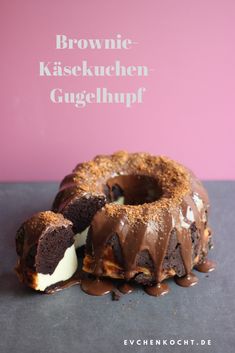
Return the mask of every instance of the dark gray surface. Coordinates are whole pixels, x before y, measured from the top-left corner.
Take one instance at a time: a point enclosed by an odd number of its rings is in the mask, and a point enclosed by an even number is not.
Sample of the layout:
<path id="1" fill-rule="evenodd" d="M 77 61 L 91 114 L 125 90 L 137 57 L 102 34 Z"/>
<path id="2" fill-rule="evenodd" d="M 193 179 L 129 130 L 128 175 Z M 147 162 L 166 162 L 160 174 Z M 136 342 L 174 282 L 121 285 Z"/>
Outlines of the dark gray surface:
<path id="1" fill-rule="evenodd" d="M 15 232 L 21 222 L 36 211 L 48 209 L 58 187 L 57 183 L 13 184 L 0 184 L 0 237 L 1 241 L 0 254 L 0 353 L 12 352 L 23 353 L 33 352 L 38 353 L 64 352 L 68 353 L 139 352 L 188 352 L 233 353 L 235 349 L 235 290 L 234 267 L 235 231 L 235 182 L 205 182 L 206 186 L 209 192 L 212 207 L 211 214 L 211 224 L 214 230 L 214 241 L 215 247 L 209 258 L 215 259 L 218 264 L 216 271 L 208 275 L 197 273 L 200 280 L 197 286 L 185 289 L 176 285 L 170 280 L 171 294 L 161 298 L 150 297 L 140 290 L 130 295 L 126 295 L 118 302 L 112 302 L 110 296 L 102 297 L 93 297 L 85 294 L 76 286 L 51 296 L 37 294 L 26 288 L 19 283 L 13 271 L 16 260 L 14 244 Z M 211 346 L 137 346 L 123 345 L 123 339 L 194 339 L 197 343 L 201 339 L 211 339 Z"/>

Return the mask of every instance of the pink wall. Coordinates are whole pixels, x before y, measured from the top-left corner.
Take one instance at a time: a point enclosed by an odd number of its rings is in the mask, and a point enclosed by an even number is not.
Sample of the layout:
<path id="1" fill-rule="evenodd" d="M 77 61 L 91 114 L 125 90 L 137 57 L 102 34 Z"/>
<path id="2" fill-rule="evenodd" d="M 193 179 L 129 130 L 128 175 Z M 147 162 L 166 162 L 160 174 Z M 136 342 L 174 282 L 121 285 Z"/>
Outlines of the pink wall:
<path id="1" fill-rule="evenodd" d="M 121 148 L 133 151 L 148 151 L 155 154 L 165 154 L 189 166 L 201 179 L 235 179 L 234 146 L 235 124 L 235 0 L 157 0 L 141 1 L 131 0 L 71 1 L 1 0 L 0 21 L 1 32 L 0 83 L 1 114 L 0 119 L 0 179 L 12 181 L 23 180 L 49 180 L 60 179 L 75 166 L 77 162 L 89 159 L 98 153 L 110 153 Z M 148 78 L 43 78 L 38 75 L 39 60 L 60 60 L 70 64 L 79 64 L 83 58 L 94 64 L 108 64 L 118 59 L 126 64 L 147 65 L 154 70 Z M 91 105 L 84 109 L 77 109 L 71 105 L 54 105 L 49 100 L 49 91 L 57 86 L 71 91 L 90 90 L 103 86 L 117 91 L 134 90 L 142 86 L 147 88 L 144 98 L 144 103 L 128 109 L 120 105 Z M 129 51 L 59 51 L 55 49 L 55 35 L 62 33 L 76 38 L 109 38 L 118 33 L 136 40 L 139 44 Z"/>

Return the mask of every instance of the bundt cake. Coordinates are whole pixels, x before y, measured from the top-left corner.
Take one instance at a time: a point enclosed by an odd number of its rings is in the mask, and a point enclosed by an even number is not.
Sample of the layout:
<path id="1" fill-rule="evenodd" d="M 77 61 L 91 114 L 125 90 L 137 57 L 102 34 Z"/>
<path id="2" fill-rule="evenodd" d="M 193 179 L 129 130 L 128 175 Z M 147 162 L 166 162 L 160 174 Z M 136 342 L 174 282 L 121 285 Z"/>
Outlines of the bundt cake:
<path id="1" fill-rule="evenodd" d="M 106 293 L 112 287 L 111 283 L 103 278 L 121 279 L 130 283 L 134 281 L 144 285 L 148 294 L 157 296 L 167 293 L 168 289 L 167 285 L 162 283 L 164 279 L 175 276 L 177 285 L 188 286 L 197 283 L 197 277 L 191 273 L 193 268 L 203 271 L 210 271 L 215 265 L 206 260 L 208 250 L 212 246 L 210 229 L 208 225 L 208 213 L 209 203 L 207 193 L 199 180 L 185 167 L 165 157 L 152 155 L 145 153 L 136 153 L 118 152 L 110 156 L 98 156 L 89 162 L 78 164 L 72 173 L 65 177 L 61 184 L 52 208 L 54 212 L 62 213 L 64 217 L 73 223 L 73 230 L 76 234 L 76 247 L 86 243 L 85 257 L 83 261 L 83 270 L 93 276 L 82 281 L 82 289 L 91 294 L 97 295 Z"/>
<path id="2" fill-rule="evenodd" d="M 55 284 L 64 284 L 66 280 L 70 279 L 77 269 L 77 257 L 74 244 L 74 234 L 72 230 L 72 223 L 60 214 L 56 214 L 50 211 L 44 211 L 36 214 L 26 221 L 22 225 L 17 232 L 16 239 L 16 248 L 19 258 L 16 271 L 21 282 L 25 283 L 29 286 L 36 290 L 50 292 L 51 287 L 55 288 Z"/>

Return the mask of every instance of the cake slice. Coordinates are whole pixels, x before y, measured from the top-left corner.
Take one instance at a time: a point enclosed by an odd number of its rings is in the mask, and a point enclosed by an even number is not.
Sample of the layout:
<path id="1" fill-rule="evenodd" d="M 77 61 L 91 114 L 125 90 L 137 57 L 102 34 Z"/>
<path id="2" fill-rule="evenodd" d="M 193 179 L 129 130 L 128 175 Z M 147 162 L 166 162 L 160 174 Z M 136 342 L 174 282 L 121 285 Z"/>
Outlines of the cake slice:
<path id="1" fill-rule="evenodd" d="M 49 211 L 39 212 L 23 223 L 17 232 L 16 239 L 16 249 L 19 257 L 16 271 L 20 280 L 35 290 L 47 292 L 57 285 L 62 284 L 73 276 L 77 269 L 78 264 L 76 252 L 74 244 L 74 234 L 72 229 L 73 225 L 72 222 L 64 218 L 63 215 Z"/>

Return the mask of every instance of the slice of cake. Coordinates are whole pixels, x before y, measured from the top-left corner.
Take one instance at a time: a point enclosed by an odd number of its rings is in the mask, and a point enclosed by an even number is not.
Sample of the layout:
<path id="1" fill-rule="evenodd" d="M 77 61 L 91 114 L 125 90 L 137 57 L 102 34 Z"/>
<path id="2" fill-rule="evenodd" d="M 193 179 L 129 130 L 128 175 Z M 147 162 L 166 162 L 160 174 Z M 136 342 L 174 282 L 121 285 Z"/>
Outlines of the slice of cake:
<path id="1" fill-rule="evenodd" d="M 61 284 L 71 278 L 77 269 L 77 257 L 74 242 L 74 234 L 72 228 L 72 222 L 64 218 L 63 215 L 49 211 L 41 212 L 34 215 L 28 220 L 22 224 L 17 233 L 16 238 L 16 247 L 19 258 L 16 269 L 19 279 L 26 284 L 36 290 L 43 291 L 48 291 L 56 285 Z"/>

